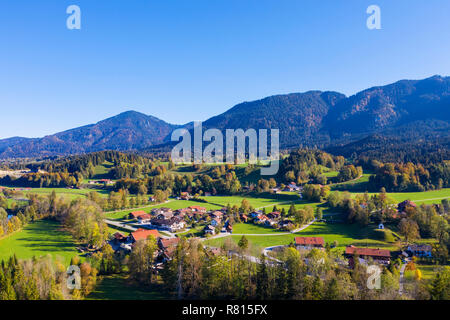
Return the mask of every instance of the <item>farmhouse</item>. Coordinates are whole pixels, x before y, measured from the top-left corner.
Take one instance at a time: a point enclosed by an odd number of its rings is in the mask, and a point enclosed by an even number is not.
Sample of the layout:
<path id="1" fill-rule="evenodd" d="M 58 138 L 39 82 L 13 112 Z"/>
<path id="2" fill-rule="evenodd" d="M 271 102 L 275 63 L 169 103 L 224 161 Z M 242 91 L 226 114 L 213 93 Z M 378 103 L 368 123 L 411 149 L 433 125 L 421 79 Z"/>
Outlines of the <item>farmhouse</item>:
<path id="1" fill-rule="evenodd" d="M 295 237 L 295 247 L 298 249 L 309 249 L 307 250 L 314 248 L 323 248 L 324 246 L 324 239 L 321 237 Z"/>
<path id="2" fill-rule="evenodd" d="M 390 251 L 382 249 L 363 248 L 359 248 L 352 246 L 347 246 L 345 252 L 344 256 L 349 259 L 349 264 L 352 268 L 354 265 L 353 259 L 356 254 L 360 259 L 366 260 L 370 258 L 376 262 L 383 264 L 390 264 Z"/>
<path id="3" fill-rule="evenodd" d="M 139 229 L 131 233 L 129 237 L 131 238 L 132 242 L 136 242 L 141 240 L 145 240 L 150 236 L 152 236 L 156 238 L 160 238 L 161 237 L 158 231 L 156 230 Z"/>

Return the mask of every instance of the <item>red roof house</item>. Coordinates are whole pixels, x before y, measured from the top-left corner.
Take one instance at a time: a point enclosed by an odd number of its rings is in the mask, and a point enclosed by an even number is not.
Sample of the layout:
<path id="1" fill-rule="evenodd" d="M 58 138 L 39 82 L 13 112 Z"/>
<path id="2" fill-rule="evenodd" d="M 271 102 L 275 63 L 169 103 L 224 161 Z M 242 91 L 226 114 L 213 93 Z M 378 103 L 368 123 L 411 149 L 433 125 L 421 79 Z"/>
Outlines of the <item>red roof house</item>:
<path id="1" fill-rule="evenodd" d="M 304 247 L 323 248 L 324 246 L 324 239 L 321 237 L 295 237 L 295 243 L 296 247 Z"/>
<path id="2" fill-rule="evenodd" d="M 129 215 L 130 218 L 132 219 L 136 219 L 140 216 L 147 214 L 145 211 L 133 211 L 135 212 L 131 212 Z"/>
<path id="3" fill-rule="evenodd" d="M 145 240 L 150 236 L 152 236 L 156 238 L 160 238 L 160 235 L 158 231 L 153 229 L 152 230 L 144 229 L 139 229 L 131 233 L 131 236 L 134 241 Z"/>

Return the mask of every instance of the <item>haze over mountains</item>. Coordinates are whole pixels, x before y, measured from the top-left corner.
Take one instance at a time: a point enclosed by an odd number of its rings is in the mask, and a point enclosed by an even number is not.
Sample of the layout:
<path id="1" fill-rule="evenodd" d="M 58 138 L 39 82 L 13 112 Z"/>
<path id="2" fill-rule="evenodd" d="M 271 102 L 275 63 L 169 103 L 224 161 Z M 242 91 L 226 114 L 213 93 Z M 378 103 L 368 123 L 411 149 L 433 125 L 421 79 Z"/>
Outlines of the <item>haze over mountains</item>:
<path id="1" fill-rule="evenodd" d="M 328 92 L 314 91 L 272 96 L 260 100 L 238 104 L 222 114 L 206 120 L 203 124 L 204 128 L 233 129 L 276 129 L 280 129 L 280 143 L 283 148 L 305 146 L 328 147 L 336 150 L 349 143 L 347 150 L 361 150 L 367 142 L 374 146 L 374 139 L 381 143 L 401 141 L 403 143 L 417 143 L 424 139 L 434 142 L 444 148 L 448 148 L 450 132 L 450 77 L 435 76 L 422 80 L 404 80 L 385 86 L 369 88 L 350 97 L 337 92 Z M 128 111 L 94 124 L 88 125 L 40 138 L 23 138 L 17 137 L 0 140 L 0 158 L 38 157 L 75 154 L 103 150 L 146 150 L 155 146 L 162 145 L 170 141 L 170 135 L 173 130 L 182 126 L 170 124 L 154 117 L 133 111 Z"/>

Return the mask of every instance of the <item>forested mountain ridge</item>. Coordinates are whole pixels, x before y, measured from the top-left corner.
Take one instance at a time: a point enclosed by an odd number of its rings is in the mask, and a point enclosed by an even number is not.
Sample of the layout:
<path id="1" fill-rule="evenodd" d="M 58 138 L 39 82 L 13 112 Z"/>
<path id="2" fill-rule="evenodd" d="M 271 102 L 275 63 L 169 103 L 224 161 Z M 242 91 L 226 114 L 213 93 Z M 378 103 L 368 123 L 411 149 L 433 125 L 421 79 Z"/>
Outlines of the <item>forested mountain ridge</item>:
<path id="1" fill-rule="evenodd" d="M 324 118 L 337 103 L 345 99 L 345 95 L 335 92 L 310 91 L 305 93 L 296 93 L 284 95 L 278 95 L 251 102 L 246 102 L 239 104 L 222 114 L 209 119 L 203 123 L 204 128 L 233 129 L 241 128 L 245 130 L 250 128 L 259 129 L 280 129 L 280 144 L 284 147 L 297 147 L 299 144 L 308 145 L 321 143 L 326 145 L 329 141 L 327 135 L 321 132 Z"/>
<path id="2" fill-rule="evenodd" d="M 238 104 L 227 111 L 203 122 L 203 128 L 232 129 L 280 129 L 280 144 L 282 148 L 315 147 L 326 148 L 331 152 L 337 150 L 346 157 L 356 153 L 382 153 L 389 149 L 390 144 L 393 150 L 401 145 L 411 148 L 426 146 L 424 153 L 437 152 L 439 157 L 448 157 L 450 133 L 450 77 L 434 76 L 423 80 L 402 80 L 389 85 L 370 88 L 348 97 L 340 93 L 315 91 L 272 96 L 260 100 Z M 40 138 L 30 139 L 18 137 L 0 140 L 0 158 L 35 157 L 76 154 L 104 150 L 147 150 L 167 144 L 174 129 L 181 127 L 135 111 L 128 111 L 111 118 L 89 125 Z M 183 126 L 190 129 L 193 123 L 189 123 Z"/>

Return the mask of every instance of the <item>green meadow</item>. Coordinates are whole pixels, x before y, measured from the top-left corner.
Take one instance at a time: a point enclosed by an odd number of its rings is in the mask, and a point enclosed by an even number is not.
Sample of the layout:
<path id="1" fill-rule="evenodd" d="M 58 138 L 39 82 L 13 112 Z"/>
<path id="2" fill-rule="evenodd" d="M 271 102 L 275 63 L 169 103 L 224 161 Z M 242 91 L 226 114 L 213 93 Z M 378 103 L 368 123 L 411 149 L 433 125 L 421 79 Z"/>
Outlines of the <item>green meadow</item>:
<path id="1" fill-rule="evenodd" d="M 238 223 L 234 225 L 233 226 L 233 233 L 238 234 L 271 234 L 284 233 L 287 231 L 279 231 L 271 227 L 267 227 L 253 224 L 254 223 Z"/>
<path id="2" fill-rule="evenodd" d="M 394 243 L 389 243 L 376 239 L 374 232 L 375 226 L 370 226 L 363 229 L 357 225 L 337 224 L 329 224 L 316 222 L 304 230 L 294 234 L 274 235 L 268 235 L 265 231 L 265 227 L 253 226 L 261 229 L 257 232 L 252 230 L 252 234 L 260 233 L 262 236 L 245 236 L 252 245 L 263 248 L 265 247 L 281 245 L 287 245 L 294 241 L 295 236 L 316 237 L 323 237 L 325 242 L 331 244 L 336 240 L 338 243 L 338 248 L 342 249 L 346 246 L 351 244 L 359 246 L 377 248 L 382 248 L 390 250 L 396 250 Z M 220 247 L 228 237 L 205 240 L 205 244 Z M 239 235 L 230 235 L 231 239 L 236 243 L 243 237 Z M 239 233 L 234 228 L 233 233 Z M 240 228 L 245 230 L 245 228 Z"/>
<path id="3" fill-rule="evenodd" d="M 76 247 L 71 236 L 66 232 L 61 230 L 58 222 L 47 220 L 40 220 L 29 224 L 22 229 L 0 240 L 0 260 L 5 260 L 14 254 L 20 259 L 26 259 L 43 256 L 50 254 L 54 258 L 60 257 L 65 264 L 68 265 L 72 257 L 78 254 Z"/>
<path id="4" fill-rule="evenodd" d="M 444 199 L 450 199 L 450 188 L 443 188 L 445 189 L 423 192 L 415 192 L 393 193 L 388 193 L 388 196 L 398 202 L 401 202 L 405 200 L 409 200 L 413 201 L 418 204 L 423 204 L 421 203 L 427 204 L 440 203 Z M 372 195 L 377 193 L 368 193 Z M 355 196 L 358 193 L 354 193 Z"/>

